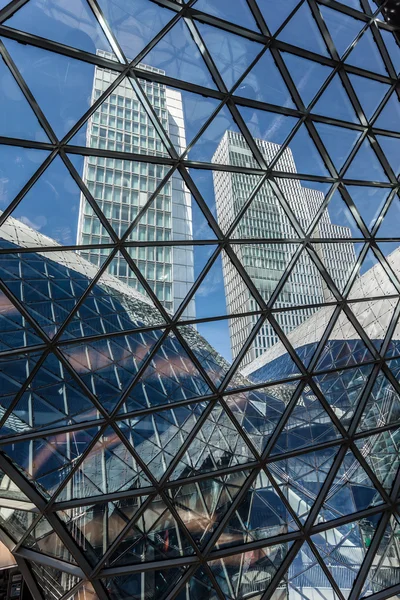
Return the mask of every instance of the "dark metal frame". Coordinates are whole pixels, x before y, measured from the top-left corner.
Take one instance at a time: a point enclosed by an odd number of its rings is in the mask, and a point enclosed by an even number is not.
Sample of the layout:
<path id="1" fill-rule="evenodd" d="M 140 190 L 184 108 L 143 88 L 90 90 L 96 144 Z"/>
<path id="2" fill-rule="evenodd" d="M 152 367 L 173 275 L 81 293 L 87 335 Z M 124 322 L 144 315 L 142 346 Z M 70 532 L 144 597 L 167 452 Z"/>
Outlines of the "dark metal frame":
<path id="1" fill-rule="evenodd" d="M 374 514 L 383 515 L 348 600 L 357 600 L 391 514 L 400 515 L 398 492 L 400 485 L 400 474 L 390 494 L 386 493 L 354 442 L 394 427 L 390 425 L 358 434 L 357 426 L 378 374 L 382 371 L 400 396 L 400 386 L 384 360 L 384 354 L 400 315 L 400 300 L 397 305 L 381 351 L 377 350 L 365 334 L 346 301 L 362 261 L 370 248 L 382 264 L 400 299 L 400 284 L 381 251 L 376 239 L 382 219 L 399 195 L 399 182 L 376 138 L 380 134 L 399 139 L 400 134 L 375 128 L 375 123 L 392 92 L 399 94 L 399 80 L 381 35 L 381 29 L 398 35 L 399 27 L 378 19 L 380 10 L 391 5 L 387 0 L 372 14 L 368 0 L 361 0 L 364 13 L 334 0 L 301 0 L 272 36 L 255 0 L 246 0 L 259 31 L 251 30 L 197 10 L 195 1 L 151 0 L 175 13 L 171 20 L 129 64 L 97 1 L 86 1 L 102 28 L 118 62 L 8 27 L 6 21 L 30 0 L 12 0 L 0 13 L 0 36 L 112 70 L 119 75 L 106 91 L 92 105 L 63 139 L 59 140 L 1 41 L 0 54 L 49 138 L 49 143 L 0 136 L 0 144 L 51 151 L 49 155 L 0 217 L 0 227 L 55 158 L 60 157 L 110 237 L 112 243 L 98 246 L 109 250 L 109 256 L 74 309 L 50 341 L 24 307 L 0 280 L 0 289 L 15 305 L 41 339 L 42 345 L 0 353 L 4 356 L 31 351 L 44 351 L 41 358 L 0 422 L 4 423 L 49 354 L 53 352 L 103 416 L 97 423 L 99 432 L 86 452 L 95 444 L 107 426 L 115 427 L 116 420 L 169 409 L 171 404 L 120 416 L 117 412 L 169 333 L 173 332 L 211 390 L 207 407 L 159 482 L 119 431 L 120 437 L 150 480 L 151 487 L 133 491 L 108 494 L 89 499 L 93 503 L 149 494 L 139 513 L 159 494 L 179 523 L 179 517 L 165 490 L 187 483 L 247 469 L 251 474 L 202 552 L 184 525 L 180 525 L 194 551 L 194 556 L 124 567 L 103 566 L 137 516 L 130 520 L 95 568 L 90 566 L 82 551 L 63 526 L 55 511 L 88 504 L 88 500 L 56 501 L 56 493 L 48 503 L 0 452 L 0 466 L 46 517 L 79 565 L 75 567 L 24 548 L 21 541 L 16 547 L 2 532 L 1 538 L 13 552 L 35 600 L 41 600 L 41 594 L 29 567 L 30 560 L 75 574 L 90 582 L 100 599 L 108 598 L 100 579 L 132 572 L 181 566 L 189 567 L 167 600 L 173 600 L 197 568 L 202 565 L 222 600 L 224 596 L 206 561 L 288 541 L 294 543 L 261 600 L 269 599 L 304 541 L 308 542 L 338 598 L 344 600 L 340 590 L 310 539 L 310 535 Z M 68 364 L 60 350 L 65 345 L 120 335 L 128 332 L 61 341 L 62 333 L 118 252 L 122 253 L 129 267 L 144 287 L 162 317 L 162 325 L 142 330 L 162 329 L 163 334 L 125 391 L 113 413 L 109 415 Z M 274 461 L 308 452 L 309 448 L 271 457 L 270 453 L 306 385 L 310 387 L 340 433 L 340 439 L 315 445 L 313 449 L 339 447 L 338 454 L 304 525 L 298 519 L 277 487 L 277 491 L 298 526 L 299 531 L 222 550 L 213 550 L 219 535 L 260 471 Z M 215 236 L 213 240 L 194 240 L 186 243 L 194 246 L 207 244 L 215 246 L 213 254 L 175 316 L 167 313 L 127 252 L 126 247 L 146 245 L 176 245 L 176 242 L 128 242 L 129 236 L 175 169 L 179 173 L 207 220 Z M 213 320 L 182 321 L 182 314 L 222 249 L 226 253 L 260 306 L 259 312 L 241 314 L 243 318 L 251 314 L 260 317 L 220 386 L 216 386 L 201 365 L 181 333 L 179 325 Z M 300 376 L 280 381 L 297 382 L 297 388 L 261 456 L 236 420 L 225 399 L 236 392 L 228 386 L 259 330 L 266 321 L 270 322 L 299 370 Z M 169 165 L 171 169 L 121 239 L 117 236 L 70 160 L 68 155 L 101 156 Z M 333 294 L 334 313 L 308 368 L 304 366 L 278 324 L 274 314 L 283 310 L 273 306 L 301 252 L 308 252 Z M 372 371 L 349 430 L 345 429 L 313 381 L 313 370 L 341 310 L 345 314 L 372 355 Z M 74 146 L 68 143 L 117 86 L 127 76 L 168 152 L 168 158 Z M 218 401 L 255 457 L 250 463 L 170 482 L 168 478 Z M 145 79 L 219 100 L 220 104 L 201 128 L 184 153 L 179 156 L 142 89 L 139 79 Z M 335 285 L 314 249 L 315 243 L 349 241 L 314 237 L 310 234 L 338 188 L 360 230 L 360 237 L 349 240 L 363 242 L 364 246 L 343 293 Z M 215 90 L 140 69 L 140 63 L 180 18 L 184 20 L 216 85 Z M 347 449 L 351 449 L 384 499 L 381 505 L 325 523 L 315 524 L 315 520 Z M 261 175 L 260 181 L 227 233 L 223 233 L 192 179 L 188 168 L 233 171 Z M 188 158 L 189 151 L 224 105 L 242 133 L 258 164 L 257 168 L 240 168 L 193 161 Z M 298 243 L 299 247 L 268 303 L 264 301 L 232 249 L 231 243 Z M 270 183 L 298 237 L 293 239 L 230 240 L 240 218 L 251 204 L 259 189 L 266 181 Z M 198 21 L 261 44 L 263 48 L 232 88 L 228 90 L 197 28 Z M 297 123 L 271 164 L 267 164 L 236 106 L 246 106 L 298 118 Z M 234 93 L 267 49 L 271 53 L 296 106 L 292 109 L 242 97 Z M 303 231 L 279 187 L 280 179 L 304 179 L 332 185 L 308 232 Z M 303 124 L 306 128 L 329 172 L 328 177 L 278 171 L 277 162 Z M 333 68 L 331 73 L 309 106 L 305 106 L 281 56 L 282 50 Z M 329 58 L 278 40 L 280 34 L 302 4 L 308 5 L 330 54 Z M 324 123 L 361 132 L 360 137 L 340 172 L 336 169 L 313 123 Z M 313 108 L 337 73 L 361 123 L 356 124 L 313 113 Z M 344 186 L 354 183 L 385 188 L 391 191 L 375 226 L 369 231 Z M 319 10 L 319 4 L 360 20 L 360 32 L 352 46 L 340 58 Z M 369 141 L 388 179 L 387 184 L 346 179 L 346 169 L 365 139 Z M 384 76 L 345 63 L 346 58 L 367 28 L 371 31 L 388 74 Z M 368 121 L 349 79 L 349 73 L 389 84 L 390 88 L 372 118 Z M 8 442 L 43 436 L 42 431 L 0 439 L 0 448 Z M 371 596 L 371 600 L 384 600 L 400 591 L 397 586 Z M 46 435 L 82 428 L 78 426 L 46 429 Z M 82 462 L 82 456 L 63 484 L 64 487 Z M 59 245 L 39 249 L 47 253 L 60 250 Z M 66 600 L 79 588 L 79 584 L 62 597 Z M 91 248 L 72 245 L 63 248 L 73 250 Z M 379 238 L 379 242 L 400 240 L 396 238 Z M 21 252 L 34 252 L 38 248 L 22 248 Z M 248 390 L 266 386 L 248 385 Z"/>

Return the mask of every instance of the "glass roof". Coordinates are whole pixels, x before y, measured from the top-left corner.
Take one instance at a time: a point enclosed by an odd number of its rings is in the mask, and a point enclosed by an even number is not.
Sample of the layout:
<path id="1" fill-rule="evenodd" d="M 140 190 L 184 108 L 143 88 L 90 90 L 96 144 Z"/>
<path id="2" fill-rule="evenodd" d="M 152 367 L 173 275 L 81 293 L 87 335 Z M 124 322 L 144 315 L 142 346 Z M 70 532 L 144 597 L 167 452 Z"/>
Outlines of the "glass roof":
<path id="1" fill-rule="evenodd" d="M 400 94 L 400 28 L 393 0 L 0 0 L 0 544 L 11 563 L 15 560 L 34 600 L 317 600 L 381 600 L 400 597 Z"/>

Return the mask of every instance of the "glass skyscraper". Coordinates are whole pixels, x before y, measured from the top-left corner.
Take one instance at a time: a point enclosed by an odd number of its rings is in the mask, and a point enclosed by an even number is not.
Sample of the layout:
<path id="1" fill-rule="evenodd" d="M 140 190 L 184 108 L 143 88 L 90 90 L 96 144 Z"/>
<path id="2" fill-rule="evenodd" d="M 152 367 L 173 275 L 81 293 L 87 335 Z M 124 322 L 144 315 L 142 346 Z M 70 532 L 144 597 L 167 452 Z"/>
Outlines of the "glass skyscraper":
<path id="1" fill-rule="evenodd" d="M 192 220 L 191 197 L 180 176 L 176 173 L 164 184 L 152 205 L 140 219 L 127 237 L 127 241 L 152 242 L 160 245 L 129 247 L 128 252 L 164 307 L 174 313 L 194 283 L 193 250 L 191 246 L 179 246 L 179 241 L 192 240 Z M 129 226 L 168 173 L 170 168 L 162 164 L 88 156 L 85 160 L 83 180 L 119 237 L 125 236 Z M 87 146 L 95 148 L 138 154 L 143 153 L 161 157 L 167 156 L 166 150 L 147 114 L 144 110 L 128 78 L 126 78 L 94 114 L 89 120 L 87 126 Z M 186 148 L 185 128 L 181 93 L 156 82 L 141 81 L 150 98 L 156 113 L 174 145 L 182 151 Z M 102 244 L 110 241 L 106 233 L 101 231 L 100 224 L 82 193 L 77 235 L 77 244 Z M 109 268 L 110 273 L 144 293 L 143 287 L 132 272 L 128 270 L 125 261 L 115 258 Z M 92 104 L 109 86 L 116 77 L 110 69 L 95 67 Z M 94 264 L 100 265 L 104 258 L 100 250 L 93 249 L 81 254 Z M 194 302 L 190 302 L 184 314 L 189 318 L 194 318 Z M 145 65 L 140 67 L 148 71 L 163 74 L 161 70 Z M 114 59 L 112 54 L 98 50 L 98 56 Z M 162 245 L 173 240 L 177 245 Z"/>
<path id="2" fill-rule="evenodd" d="M 258 177 L 240 173 L 240 167 L 254 168 L 256 161 L 242 134 L 227 130 L 212 159 L 212 163 L 237 167 L 239 171 L 215 171 L 213 175 L 218 222 L 226 231 L 243 210 L 243 215 L 232 236 L 234 250 L 265 302 L 269 301 L 284 272 L 298 248 L 298 244 L 290 242 L 296 235 L 288 217 L 276 196 L 269 182 L 264 183 L 247 208 L 247 201 L 258 182 Z M 276 315 L 279 324 L 286 334 L 299 325 L 316 310 L 302 306 L 322 304 L 332 298 L 320 273 L 307 252 L 302 252 L 290 274 L 283 290 L 275 303 L 275 307 L 287 308 L 292 306 L 293 310 Z M 279 179 L 279 185 L 287 202 L 304 231 L 308 231 L 315 215 L 324 199 L 324 194 L 317 190 L 305 187 L 297 179 Z M 223 260 L 224 282 L 228 314 L 234 315 L 238 310 L 257 311 L 257 302 L 225 254 Z M 355 262 L 354 245 L 345 241 L 330 248 L 322 243 L 316 245 L 318 252 L 338 287 L 343 287 Z M 235 358 L 258 318 L 250 316 L 246 319 L 232 319 L 230 325 L 232 356 Z M 250 362 L 279 340 L 278 335 L 270 324 L 265 324 L 259 332 L 243 364 Z M 314 234 L 315 238 L 351 238 L 350 228 L 331 224 L 328 212 L 324 211 Z M 280 149 L 279 145 L 264 140 L 254 139 L 263 156 L 270 162 Z M 280 171 L 296 173 L 296 167 L 291 150 L 287 148 L 277 163 Z M 243 240 L 260 239 L 260 244 L 234 243 L 234 239 Z M 271 238 L 282 239 L 277 243 L 267 242 Z"/>
<path id="3" fill-rule="evenodd" d="M 0 0 L 0 549 L 0 570 L 5 567 L 3 545 L 16 563 L 10 578 L 0 576 L 0 600 L 398 600 L 400 592 L 400 136 L 399 124 L 400 20 L 395 0 Z M 229 360 L 231 337 L 235 358 Z"/>

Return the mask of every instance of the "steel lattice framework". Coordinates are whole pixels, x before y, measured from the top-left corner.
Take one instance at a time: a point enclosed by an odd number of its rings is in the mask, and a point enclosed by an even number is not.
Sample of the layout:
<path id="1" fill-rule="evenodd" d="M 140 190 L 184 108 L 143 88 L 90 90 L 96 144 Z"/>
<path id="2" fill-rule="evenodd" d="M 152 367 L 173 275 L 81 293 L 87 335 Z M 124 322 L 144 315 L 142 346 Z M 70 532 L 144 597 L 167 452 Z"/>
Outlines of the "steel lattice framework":
<path id="1" fill-rule="evenodd" d="M 149 0 L 126 2 L 119 17 L 111 20 L 106 1 L 86 0 L 88 12 L 110 47 L 113 59 L 61 42 L 55 29 L 48 38 L 14 27 L 13 20 L 35 0 L 13 0 L 0 9 L 0 51 L 4 65 L 36 117 L 48 141 L 0 135 L 0 147 L 48 153 L 0 214 L 0 288 L 5 308 L 12 306 L 21 320 L 24 341 L 3 346 L 0 354 L 5 380 L 15 381 L 2 400 L 0 425 L 1 539 L 13 553 L 35 600 L 72 597 L 184 599 L 314 597 L 317 588 L 324 597 L 355 600 L 366 595 L 376 600 L 400 595 L 398 404 L 400 400 L 399 366 L 400 348 L 393 337 L 400 314 L 400 281 L 383 248 L 400 240 L 379 234 L 399 199 L 399 126 L 379 127 L 379 118 L 399 99 L 399 49 L 396 39 L 398 30 L 388 17 L 390 2 L 318 0 L 291 0 L 275 21 L 273 0 L 240 0 L 234 22 L 225 2 Z M 209 225 L 210 238 L 179 241 L 179 246 L 213 246 L 212 254 L 175 315 L 166 311 L 129 252 L 132 247 L 177 246 L 177 241 L 133 241 L 131 235 L 173 174 L 178 173 Z M 109 237 L 109 244 L 60 245 L 43 236 L 35 243 L 12 241 L 2 233 L 7 226 L 19 229 L 12 214 L 55 160 L 61 160 Z M 253 316 L 255 325 L 230 366 L 181 317 L 222 251 L 229 258 L 260 308 L 237 317 Z M 28 82 L 28 73 L 14 59 L 10 41 L 112 71 L 116 77 L 62 137 Z M 170 167 L 120 238 L 75 166 L 76 156 L 133 161 Z M 327 324 L 307 363 L 279 326 L 277 301 L 301 253 L 308 253 L 332 295 L 325 304 L 331 311 Z M 164 149 L 160 153 L 119 151 L 75 144 L 77 134 L 123 81 L 128 81 Z M 146 91 L 146 80 L 212 100 L 214 106 L 182 153 L 171 141 Z M 194 180 L 198 170 L 257 176 L 259 181 L 227 230 L 223 230 Z M 390 292 L 373 293 L 373 302 L 393 301 L 389 323 L 380 341 L 364 330 L 352 307 L 371 298 L 350 296 L 365 258 L 372 255 L 390 284 Z M 192 149 L 222 112 L 242 135 L 257 165 L 240 167 L 190 159 Z M 264 300 L 234 249 L 243 243 L 256 245 L 293 244 L 297 247 L 269 299 Z M 269 184 L 293 228 L 293 237 L 238 240 L 235 229 L 263 186 Z M 237 372 L 260 330 L 267 321 L 275 329 L 295 374 L 277 374 L 254 383 Z M 285 106 L 248 96 L 242 83 L 268 52 L 292 100 Z M 211 86 L 201 85 L 187 68 L 169 75 L 167 67 L 180 59 L 177 47 L 164 57 L 165 71 L 142 68 L 177 25 L 187 30 L 193 67 L 207 73 Z M 244 111 L 245 107 L 293 121 L 293 126 L 271 161 L 263 155 Z M 281 185 L 292 179 L 326 185 L 328 190 L 307 231 L 302 228 Z M 349 239 L 318 237 L 314 230 L 337 191 L 360 233 Z M 125 18 L 134 17 L 146 5 L 152 15 L 162 10 L 166 23 L 147 38 L 134 58 L 122 40 Z M 351 243 L 360 250 L 345 285 L 339 289 L 318 251 L 318 244 Z M 303 131 L 325 168 L 321 173 L 282 171 L 280 160 Z M 34 418 L 40 389 L 51 405 L 55 387 L 64 381 L 75 404 L 50 425 Z M 116 256 L 122 257 L 147 294 L 147 300 L 134 299 L 105 280 L 106 271 Z M 308 101 L 285 61 L 286 53 L 328 69 Z M 369 225 L 351 196 L 351 185 L 386 192 L 378 217 Z M 314 110 L 335 78 L 339 80 L 357 118 L 341 120 L 328 102 L 325 111 Z M 104 250 L 104 260 L 95 273 L 77 276 L 71 255 L 92 249 Z M 234 51 L 221 57 L 204 27 L 216 32 L 217 46 L 227 35 L 233 48 L 252 47 L 244 68 Z M 347 318 L 359 346 L 334 343 L 331 335 L 339 318 Z M 356 78 L 386 88 L 372 110 L 354 84 Z M 51 280 L 75 282 L 73 302 L 58 302 Z M 331 400 L 331 385 L 354 403 L 346 422 Z M 99 387 L 102 367 L 119 374 L 119 393 Z M 85 367 L 75 352 L 104 354 L 106 345 L 111 358 Z M 26 300 L 28 292 L 47 294 L 49 310 L 33 308 Z M 337 48 L 337 32 L 327 16 L 350 30 L 347 48 Z M 321 135 L 321 125 L 337 128 L 333 147 Z M 300 443 L 282 443 L 292 429 L 305 439 Z M 309 14 L 309 29 L 298 30 L 300 11 Z M 24 403 L 30 404 L 31 423 L 19 420 Z M 351 61 L 358 46 L 364 55 L 364 68 Z M 124 372 L 124 359 L 134 354 L 135 369 Z M 93 312 L 99 324 L 85 332 L 85 322 Z M 252 19 L 254 27 L 241 26 L 241 11 Z M 130 483 L 123 466 L 131 462 L 134 482 Z M 366 176 L 376 163 L 384 177 Z M 51 385 L 43 373 L 58 371 Z M 317 37 L 321 53 L 306 41 Z M 59 0 L 51 5 L 62 11 L 67 4 Z M 291 45 L 283 32 L 297 33 Z M 350 131 L 356 140 L 349 146 L 346 136 Z M 5 117 L 18 120 L 18 111 Z"/>

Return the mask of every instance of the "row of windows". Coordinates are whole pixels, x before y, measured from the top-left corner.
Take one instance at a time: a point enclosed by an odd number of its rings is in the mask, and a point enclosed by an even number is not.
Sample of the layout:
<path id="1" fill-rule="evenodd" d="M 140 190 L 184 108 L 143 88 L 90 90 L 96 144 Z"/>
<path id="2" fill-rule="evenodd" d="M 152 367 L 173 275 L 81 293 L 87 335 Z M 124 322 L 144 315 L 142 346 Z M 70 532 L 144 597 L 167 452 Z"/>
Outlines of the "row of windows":
<path id="1" fill-rule="evenodd" d="M 147 113 L 144 109 L 138 102 L 131 108 L 113 105 L 109 103 L 107 98 L 96 111 L 96 114 L 100 113 L 103 114 L 121 118 L 128 121 L 132 121 L 143 124 L 147 124 L 149 119 Z M 162 98 L 161 101 L 152 105 L 157 115 L 163 122 L 167 120 L 168 113 L 165 107 L 165 102 Z M 101 93 L 101 90 L 96 90 L 95 96 L 100 97 Z M 125 98 L 125 102 L 129 102 L 129 98 Z"/>
<path id="2" fill-rule="evenodd" d="M 99 114 L 97 111 L 92 118 L 92 123 L 123 130 L 129 133 L 148 135 L 152 137 L 156 137 L 155 130 L 152 125 L 140 124 L 136 121 L 123 121 L 123 119 L 105 114 Z M 115 139 L 115 132 L 107 132 L 104 128 L 100 127 L 100 137 L 108 137 L 111 139 Z M 95 130 L 96 135 L 98 134 L 97 127 L 93 126 L 91 131 Z M 165 122 L 164 126 L 166 126 Z"/>
<path id="3" fill-rule="evenodd" d="M 154 282 L 172 283 L 172 264 L 167 264 L 150 262 L 138 261 L 138 267 L 141 273 L 149 283 Z M 119 277 L 132 277 L 132 273 L 131 270 L 125 261 L 119 261 L 116 259 L 111 264 L 108 271 L 113 275 Z M 171 287 L 169 284 L 168 288 L 171 292 Z M 170 296 L 165 299 L 170 300 Z"/>
<path id="4" fill-rule="evenodd" d="M 131 233 L 129 237 L 130 240 L 143 242 L 150 241 L 164 242 L 172 240 L 172 233 L 170 229 L 165 229 L 157 228 L 140 224 L 138 228 L 137 226 Z M 105 244 L 110 242 L 109 236 L 104 235 L 99 221 L 95 219 L 88 219 L 88 221 L 84 220 L 82 238 L 82 244 Z M 111 219 L 111 224 L 114 230 L 120 238 L 125 233 L 127 222 L 123 223 L 120 219 L 114 220 Z"/>
<path id="5" fill-rule="evenodd" d="M 87 158 L 88 163 L 92 165 L 96 165 L 99 167 L 105 167 L 122 171 L 129 173 L 131 172 L 152 177 L 163 178 L 171 167 L 167 166 L 159 165 L 154 165 L 150 163 L 140 163 L 136 161 L 132 161 L 119 159 L 96 157 L 91 156 Z"/>
<path id="6" fill-rule="evenodd" d="M 131 145 L 127 143 L 123 143 L 120 141 L 107 140 L 103 138 L 99 138 L 92 136 L 90 138 L 90 147 L 95 148 L 112 150 L 113 151 L 131 153 L 140 153 L 139 146 L 139 139 L 136 145 Z M 142 137 L 144 138 L 140 138 L 140 148 L 150 151 L 150 153 L 159 155 L 160 156 L 164 156 L 168 153 L 164 150 L 161 141 Z"/>
<path id="7" fill-rule="evenodd" d="M 136 217 L 138 213 L 138 208 L 125 205 L 104 203 L 102 209 L 105 215 L 110 221 L 114 220 L 121 221 L 128 223 L 132 222 Z M 145 225 L 155 226 L 161 228 L 171 229 L 171 214 L 160 211 L 156 211 L 150 209 L 141 217 L 140 226 Z M 92 216 L 84 216 L 83 227 L 83 231 L 88 234 L 91 230 L 95 233 L 100 233 L 100 225 L 97 217 L 93 218 Z"/>
<path id="8" fill-rule="evenodd" d="M 153 192 L 161 182 L 161 179 L 156 179 L 146 176 L 139 177 L 139 175 L 108 169 L 97 168 L 97 172 L 93 166 L 89 166 L 87 172 L 87 185 L 95 183 L 95 188 L 100 185 L 99 190 L 104 183 L 108 185 L 121 186 L 134 190 L 147 191 Z M 167 182 L 163 188 L 163 194 L 167 195 L 171 195 L 171 184 Z"/>

